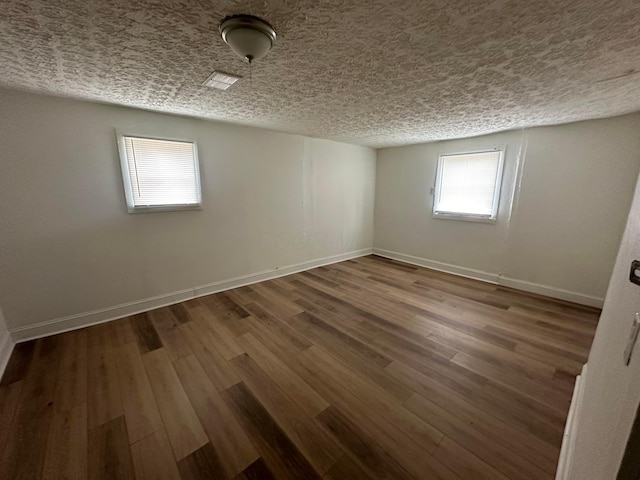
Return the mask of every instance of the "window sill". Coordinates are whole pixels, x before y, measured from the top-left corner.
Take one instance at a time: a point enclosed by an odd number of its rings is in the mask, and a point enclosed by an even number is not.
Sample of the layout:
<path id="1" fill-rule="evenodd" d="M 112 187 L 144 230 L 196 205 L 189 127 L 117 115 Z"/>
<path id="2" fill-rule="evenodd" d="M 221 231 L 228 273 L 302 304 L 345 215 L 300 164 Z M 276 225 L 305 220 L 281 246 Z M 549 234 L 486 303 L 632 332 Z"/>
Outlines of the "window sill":
<path id="1" fill-rule="evenodd" d="M 191 204 L 189 205 L 170 205 L 148 206 L 135 206 L 137 207 L 128 206 L 127 209 L 128 213 L 143 213 L 166 212 L 176 211 L 193 210 L 202 210 L 202 204 Z"/>
<path id="2" fill-rule="evenodd" d="M 497 219 L 498 218 L 492 217 L 458 214 L 434 213 L 431 217 L 435 219 L 452 220 L 471 222 L 480 223 L 495 224 Z"/>

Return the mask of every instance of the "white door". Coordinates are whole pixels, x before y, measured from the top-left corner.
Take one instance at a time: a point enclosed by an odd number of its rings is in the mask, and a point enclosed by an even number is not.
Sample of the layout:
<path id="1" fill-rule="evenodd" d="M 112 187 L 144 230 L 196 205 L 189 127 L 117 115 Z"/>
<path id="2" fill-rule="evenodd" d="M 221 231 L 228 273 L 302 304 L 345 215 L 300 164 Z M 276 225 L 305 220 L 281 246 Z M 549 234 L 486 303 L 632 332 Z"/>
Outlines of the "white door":
<path id="1" fill-rule="evenodd" d="M 625 365 L 623 355 L 636 313 L 640 312 L 640 286 L 629 281 L 632 260 L 640 260 L 640 184 L 639 180 L 623 238 L 588 362 L 587 372 L 584 379 L 583 400 L 577 411 L 574 454 L 570 460 L 569 475 L 570 480 L 615 480 L 640 400 L 640 340 L 636 345 L 629 366 Z"/>

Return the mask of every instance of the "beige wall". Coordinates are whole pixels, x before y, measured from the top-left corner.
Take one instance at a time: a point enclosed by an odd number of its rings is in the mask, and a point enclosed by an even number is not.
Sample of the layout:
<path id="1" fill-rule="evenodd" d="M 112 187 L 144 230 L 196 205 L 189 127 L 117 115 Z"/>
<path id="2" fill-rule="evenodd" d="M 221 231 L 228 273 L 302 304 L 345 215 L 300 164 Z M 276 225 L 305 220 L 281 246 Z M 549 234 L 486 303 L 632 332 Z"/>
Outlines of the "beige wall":
<path id="1" fill-rule="evenodd" d="M 623 363 L 623 354 L 634 317 L 640 310 L 640 287 L 628 281 L 630 263 L 634 259 L 640 259 L 640 184 L 639 180 L 627 225 L 588 361 L 588 367 L 583 389 L 582 404 L 576 405 L 577 413 L 573 456 L 569 458 L 570 466 L 568 480 L 615 480 L 640 400 L 640 344 L 637 344 L 629 366 Z"/>
<path id="2" fill-rule="evenodd" d="M 377 248 L 480 271 L 504 280 L 515 279 L 517 287 L 528 288 L 527 282 L 548 287 L 547 295 L 559 291 L 567 291 L 590 297 L 604 297 L 623 229 L 640 163 L 640 114 L 614 118 L 500 133 L 474 138 L 379 150 L 378 155 L 374 243 Z M 432 198 L 428 191 L 434 183 L 438 154 L 480 149 L 497 145 L 507 145 L 498 222 L 494 225 L 431 218 Z"/>
<path id="3" fill-rule="evenodd" d="M 0 143 L 3 157 L 0 163 L 0 266 L 0 300 L 10 329 L 264 271 L 372 247 L 373 211 L 375 179 L 375 153 L 374 149 L 250 128 L 0 89 Z M 114 129 L 193 139 L 198 141 L 202 183 L 203 210 L 138 214 L 127 214 Z"/>

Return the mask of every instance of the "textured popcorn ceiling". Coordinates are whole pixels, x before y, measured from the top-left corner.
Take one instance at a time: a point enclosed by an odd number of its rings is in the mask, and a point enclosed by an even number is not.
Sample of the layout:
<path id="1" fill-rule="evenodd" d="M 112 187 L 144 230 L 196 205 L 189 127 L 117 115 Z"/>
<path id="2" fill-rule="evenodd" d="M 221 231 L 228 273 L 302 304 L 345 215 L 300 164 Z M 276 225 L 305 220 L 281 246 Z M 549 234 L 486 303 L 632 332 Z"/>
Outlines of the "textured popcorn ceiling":
<path id="1" fill-rule="evenodd" d="M 207 0 L 0 0 L 0 85 L 251 125 L 377 147 L 413 143 L 478 134 L 525 126 L 551 124 L 608 116 L 640 110 L 640 73 L 624 74 L 640 68 L 640 1 L 636 0 L 328 0 L 221 1 Z M 252 84 L 248 79 L 248 68 L 219 37 L 217 27 L 221 17 L 236 13 L 250 13 L 263 17 L 275 26 L 279 38 L 273 50 L 254 66 Z M 214 69 L 246 77 L 226 92 L 200 86 Z"/>

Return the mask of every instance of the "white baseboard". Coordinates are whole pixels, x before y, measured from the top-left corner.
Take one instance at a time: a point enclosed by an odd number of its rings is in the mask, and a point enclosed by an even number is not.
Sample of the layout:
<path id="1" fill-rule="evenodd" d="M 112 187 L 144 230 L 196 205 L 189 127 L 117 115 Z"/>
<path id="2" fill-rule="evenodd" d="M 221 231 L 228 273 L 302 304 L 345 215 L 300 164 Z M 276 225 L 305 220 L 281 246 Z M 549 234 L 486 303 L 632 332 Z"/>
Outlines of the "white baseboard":
<path id="1" fill-rule="evenodd" d="M 498 284 L 499 275 L 483 271 L 454 265 L 432 260 L 401 253 L 373 247 L 373 254 L 407 263 L 416 265 L 443 272 L 491 283 Z"/>
<path id="2" fill-rule="evenodd" d="M 580 417 L 580 411 L 582 404 L 584 388 L 588 368 L 588 364 L 584 364 L 581 375 L 577 376 L 572 399 L 565 427 L 556 475 L 555 480 L 567 480 L 569 477 L 575 444 L 577 428 Z"/>
<path id="3" fill-rule="evenodd" d="M 597 297 L 558 288 L 521 280 L 505 277 L 500 277 L 498 283 L 504 286 L 550 297 L 568 301 L 579 304 L 598 308 L 602 308 L 605 299 Z"/>
<path id="4" fill-rule="evenodd" d="M 10 357 L 13 350 L 14 343 L 12 340 L 11 335 L 7 333 L 7 334 L 3 336 L 5 338 L 0 338 L 0 380 L 2 377 Z"/>
<path id="5" fill-rule="evenodd" d="M 528 292 L 568 301 L 587 306 L 602 308 L 604 300 L 601 298 L 536 283 L 505 277 L 497 274 L 450 264 L 374 247 L 372 252 L 377 255 L 406 263 L 412 264 L 440 271 L 504 286 Z"/>
<path id="6" fill-rule="evenodd" d="M 21 342 L 65 332 L 121 318 L 154 309 L 199 297 L 263 281 L 288 275 L 302 271 L 363 256 L 370 255 L 373 251 L 372 247 L 322 258 L 287 266 L 250 274 L 174 292 L 122 304 L 110 307 L 46 321 L 22 327 L 11 329 L 10 332 L 14 342 Z"/>

